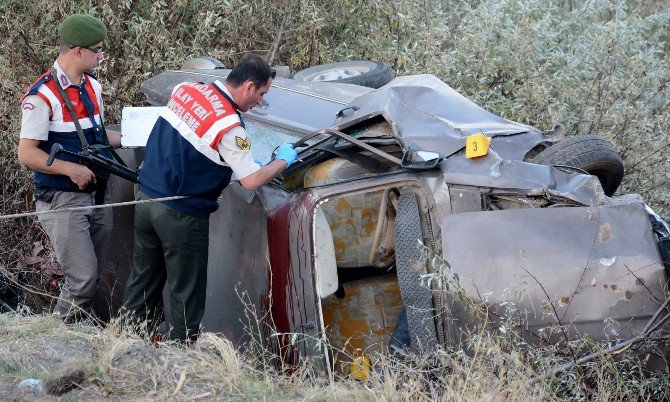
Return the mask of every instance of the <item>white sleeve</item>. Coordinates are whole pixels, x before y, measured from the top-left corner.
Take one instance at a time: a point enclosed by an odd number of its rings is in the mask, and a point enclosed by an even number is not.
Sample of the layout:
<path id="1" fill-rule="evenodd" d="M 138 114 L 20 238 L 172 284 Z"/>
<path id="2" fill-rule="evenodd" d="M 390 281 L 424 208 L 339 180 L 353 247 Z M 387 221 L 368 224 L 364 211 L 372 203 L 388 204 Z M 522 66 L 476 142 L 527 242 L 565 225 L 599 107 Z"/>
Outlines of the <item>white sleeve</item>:
<path id="1" fill-rule="evenodd" d="M 49 126 L 50 108 L 40 96 L 36 95 L 27 95 L 23 101 L 21 106 L 22 110 L 22 121 L 20 134 L 20 138 L 44 141 L 48 140 Z"/>
<path id="2" fill-rule="evenodd" d="M 217 145 L 217 150 L 226 164 L 231 167 L 237 179 L 241 179 L 254 173 L 260 169 L 260 166 L 255 162 L 250 149 L 251 143 L 246 131 L 243 127 L 238 126 L 231 129 L 223 135 L 220 141 Z"/>

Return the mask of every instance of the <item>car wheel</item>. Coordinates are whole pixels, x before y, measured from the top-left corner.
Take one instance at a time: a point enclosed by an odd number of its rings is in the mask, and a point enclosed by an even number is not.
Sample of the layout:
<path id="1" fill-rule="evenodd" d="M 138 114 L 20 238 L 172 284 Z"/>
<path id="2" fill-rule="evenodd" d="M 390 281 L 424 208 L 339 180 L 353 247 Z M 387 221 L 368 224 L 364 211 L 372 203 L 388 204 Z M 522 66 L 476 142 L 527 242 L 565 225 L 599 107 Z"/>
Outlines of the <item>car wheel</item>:
<path id="1" fill-rule="evenodd" d="M 418 246 L 418 240 L 423 241 L 423 237 L 417 199 L 415 194 L 410 192 L 400 196 L 397 201 L 395 229 L 396 261 L 397 276 L 402 298 L 406 308 L 411 347 L 418 353 L 422 354 L 433 351 L 437 344 L 437 337 L 435 329 L 434 317 L 435 313 L 432 304 L 432 293 L 429 288 L 421 285 L 421 275 L 427 273 L 426 263 L 422 259 L 422 253 Z"/>
<path id="2" fill-rule="evenodd" d="M 378 61 L 373 61 L 361 60 L 359 61 L 353 61 L 325 64 L 319 65 L 299 71 L 293 76 L 293 79 L 306 82 L 336 82 L 352 84 L 374 88 L 379 88 L 393 79 L 393 72 L 388 64 Z"/>
<path id="3" fill-rule="evenodd" d="M 620 185 L 624 175 L 624 166 L 623 161 L 610 142 L 597 135 L 577 135 L 566 139 L 544 150 L 529 161 L 533 163 L 545 165 L 563 165 L 578 168 L 598 177 L 606 195 L 612 196 Z"/>

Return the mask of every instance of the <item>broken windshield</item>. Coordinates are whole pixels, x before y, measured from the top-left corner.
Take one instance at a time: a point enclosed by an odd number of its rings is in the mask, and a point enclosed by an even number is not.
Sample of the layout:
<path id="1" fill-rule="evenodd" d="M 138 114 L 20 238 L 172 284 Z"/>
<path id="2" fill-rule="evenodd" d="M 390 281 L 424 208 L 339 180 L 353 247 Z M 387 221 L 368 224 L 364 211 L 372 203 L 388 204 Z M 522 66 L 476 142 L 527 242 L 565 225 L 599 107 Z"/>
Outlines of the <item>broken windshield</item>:
<path id="1" fill-rule="evenodd" d="M 251 141 L 251 150 L 255 159 L 264 164 L 268 163 L 271 159 L 272 153 L 276 147 L 284 143 L 294 143 L 301 138 L 303 134 L 284 128 L 264 123 L 250 119 L 245 119 L 245 124 L 247 132 Z"/>

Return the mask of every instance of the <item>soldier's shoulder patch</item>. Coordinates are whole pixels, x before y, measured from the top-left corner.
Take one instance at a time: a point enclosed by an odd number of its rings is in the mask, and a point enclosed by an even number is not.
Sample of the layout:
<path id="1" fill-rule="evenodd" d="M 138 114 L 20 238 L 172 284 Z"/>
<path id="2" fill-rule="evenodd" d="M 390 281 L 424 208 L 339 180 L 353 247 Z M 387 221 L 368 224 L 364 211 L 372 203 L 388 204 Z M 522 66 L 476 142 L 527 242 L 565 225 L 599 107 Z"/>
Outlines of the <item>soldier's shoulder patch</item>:
<path id="1" fill-rule="evenodd" d="M 243 138 L 236 136 L 235 137 L 235 141 L 237 146 L 242 150 L 249 151 L 251 148 L 250 138 Z"/>

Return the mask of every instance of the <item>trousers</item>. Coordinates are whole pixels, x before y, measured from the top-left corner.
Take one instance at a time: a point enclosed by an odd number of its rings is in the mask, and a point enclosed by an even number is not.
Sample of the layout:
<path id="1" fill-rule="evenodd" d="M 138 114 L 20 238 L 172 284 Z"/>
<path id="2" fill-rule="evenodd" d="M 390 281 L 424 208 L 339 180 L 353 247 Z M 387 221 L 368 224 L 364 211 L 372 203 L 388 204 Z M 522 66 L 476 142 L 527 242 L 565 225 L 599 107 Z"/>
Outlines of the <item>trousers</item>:
<path id="1" fill-rule="evenodd" d="M 57 259 L 65 274 L 64 282 L 54 312 L 63 316 L 91 312 L 94 305 L 98 282 L 102 271 L 107 247 L 112 229 L 113 215 L 111 208 L 91 209 L 72 211 L 57 211 L 74 207 L 91 206 L 95 204 L 95 193 L 84 193 L 56 191 L 50 201 L 36 200 L 36 212 L 54 211 L 55 212 L 38 216 L 38 220 L 52 243 Z M 105 202 L 110 203 L 109 191 L 105 192 Z"/>
<path id="2" fill-rule="evenodd" d="M 146 325 L 150 335 L 156 330 L 164 315 L 163 306 L 163 289 L 166 283 L 169 297 L 169 308 L 168 312 L 170 325 L 168 339 L 184 342 L 191 342 L 196 340 L 199 333 L 200 322 L 204 314 L 206 289 L 209 230 L 209 220 L 183 213 L 160 203 L 152 202 L 137 205 L 135 210 L 133 267 L 126 286 L 122 313 L 131 318 L 123 318 L 126 322 L 130 319 L 136 325 Z M 139 191 L 137 199 L 150 199 Z"/>

